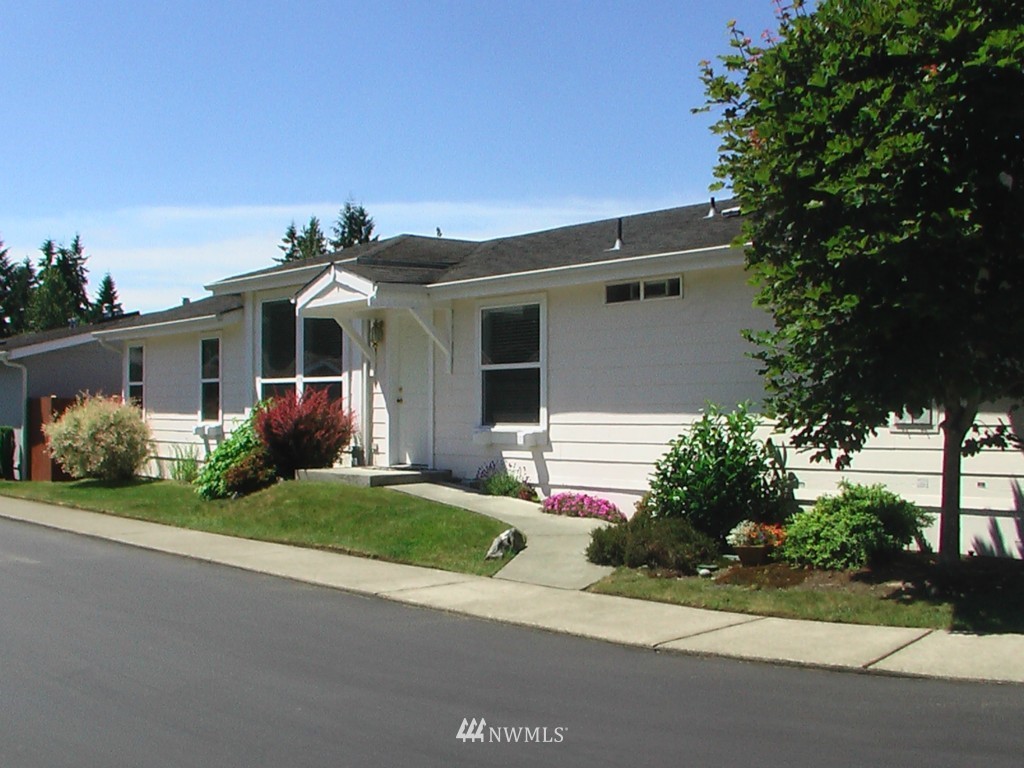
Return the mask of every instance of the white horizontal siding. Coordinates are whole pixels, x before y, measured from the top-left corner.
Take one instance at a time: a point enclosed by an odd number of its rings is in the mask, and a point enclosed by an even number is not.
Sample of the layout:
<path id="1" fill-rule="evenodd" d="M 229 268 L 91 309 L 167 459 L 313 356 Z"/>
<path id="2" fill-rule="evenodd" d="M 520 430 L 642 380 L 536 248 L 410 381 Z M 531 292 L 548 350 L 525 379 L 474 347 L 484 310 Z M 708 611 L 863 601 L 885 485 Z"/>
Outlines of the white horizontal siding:
<path id="1" fill-rule="evenodd" d="M 442 358 L 435 366 L 435 464 L 472 478 L 483 464 L 500 457 L 525 472 L 545 495 L 566 490 L 600 493 L 627 511 L 648 486 L 654 463 L 664 454 L 670 441 L 689 429 L 709 399 L 728 409 L 745 400 L 760 401 L 764 394 L 749 345 L 740 335 L 741 328 L 766 326 L 768 317 L 752 306 L 752 291 L 740 269 L 722 269 L 686 276 L 685 298 L 606 306 L 601 283 L 547 292 L 549 445 L 529 451 L 478 445 L 471 440 L 480 422 L 476 345 L 477 304 L 469 301 L 454 302 L 453 372 Z M 862 483 L 880 483 L 924 506 L 937 507 L 940 499 L 942 440 L 937 429 L 882 428 L 842 474 L 826 463 L 811 463 L 808 454 L 787 450 L 788 466 L 801 479 L 800 498 L 809 502 L 822 493 L 834 493 L 843 478 Z M 1024 483 L 1024 457 L 1018 452 L 989 451 L 963 461 L 962 499 L 965 510 L 964 541 L 967 548 L 981 549 L 996 531 L 1012 544 L 1020 535 L 1010 524 L 1015 506 L 1014 488 Z M 982 415 L 981 422 L 997 423 L 1000 410 Z M 785 443 L 785 436 L 774 435 L 776 443 Z M 766 426 L 760 436 L 772 435 Z"/>

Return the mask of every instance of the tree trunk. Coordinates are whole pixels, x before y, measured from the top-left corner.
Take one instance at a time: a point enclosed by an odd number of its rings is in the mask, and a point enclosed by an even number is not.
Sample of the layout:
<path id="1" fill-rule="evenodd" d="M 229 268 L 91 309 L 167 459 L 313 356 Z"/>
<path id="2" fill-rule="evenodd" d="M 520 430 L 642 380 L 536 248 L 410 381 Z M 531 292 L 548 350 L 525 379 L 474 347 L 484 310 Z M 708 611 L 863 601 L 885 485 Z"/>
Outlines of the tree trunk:
<path id="1" fill-rule="evenodd" d="M 939 553 L 940 561 L 947 564 L 956 562 L 960 559 L 961 537 L 960 514 L 961 472 L 961 451 L 964 440 L 977 415 L 977 404 L 970 402 L 964 403 L 958 398 L 950 398 L 950 401 L 944 404 L 944 418 L 941 425 L 943 433 L 942 483 L 940 520 Z"/>

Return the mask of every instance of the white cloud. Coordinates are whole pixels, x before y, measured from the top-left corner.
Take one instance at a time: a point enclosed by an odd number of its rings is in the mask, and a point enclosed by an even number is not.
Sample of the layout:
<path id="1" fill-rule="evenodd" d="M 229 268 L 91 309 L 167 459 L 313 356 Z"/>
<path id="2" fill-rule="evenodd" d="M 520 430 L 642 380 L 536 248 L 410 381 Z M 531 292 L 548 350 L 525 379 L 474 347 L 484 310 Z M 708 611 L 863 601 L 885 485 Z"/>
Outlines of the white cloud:
<path id="1" fill-rule="evenodd" d="M 111 272 L 126 310 L 152 311 L 173 306 L 186 296 L 194 298 L 204 295 L 203 285 L 222 278 L 272 265 L 281 252 L 276 248 L 289 222 L 305 223 L 311 214 L 319 217 L 326 233 L 343 203 L 323 203 L 262 206 L 186 207 L 149 207 L 103 212 L 70 212 L 52 216 L 18 220 L 0 220 L 0 234 L 9 246 L 11 259 L 36 258 L 39 244 L 48 236 L 65 243 L 80 232 L 89 258 L 90 287 L 95 290 L 103 273 Z M 445 237 L 480 240 L 669 207 L 682 201 L 641 201 L 571 199 L 548 201 L 491 201 L 479 202 L 433 201 L 409 202 L 363 201 L 368 212 L 374 217 L 377 232 L 383 237 L 405 233 L 433 235 L 439 226 Z"/>

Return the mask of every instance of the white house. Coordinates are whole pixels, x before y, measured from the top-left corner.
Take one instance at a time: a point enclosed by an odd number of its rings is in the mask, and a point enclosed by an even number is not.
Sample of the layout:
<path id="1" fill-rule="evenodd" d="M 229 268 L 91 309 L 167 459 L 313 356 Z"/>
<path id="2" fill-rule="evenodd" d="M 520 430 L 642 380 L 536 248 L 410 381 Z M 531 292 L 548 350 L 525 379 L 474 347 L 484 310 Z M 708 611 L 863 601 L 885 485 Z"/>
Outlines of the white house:
<path id="1" fill-rule="evenodd" d="M 155 433 L 161 464 L 187 444 L 206 451 L 259 399 L 284 390 L 325 386 L 351 403 L 368 464 L 432 466 L 471 478 L 482 465 L 499 457 L 522 469 L 544 495 L 570 490 L 602 494 L 628 510 L 645 488 L 653 464 L 710 399 L 726 407 L 763 397 L 762 385 L 739 330 L 766 326 L 770 318 L 754 306 L 740 248 L 730 245 L 741 229 L 737 211 L 702 204 L 481 242 L 401 235 L 309 261 L 279 265 L 213 282 L 208 298 L 95 332 L 96 337 L 123 350 L 124 393 L 140 399 Z M 941 460 L 940 414 L 931 412 L 917 419 L 893 420 L 843 474 L 789 451 L 789 465 L 801 479 L 804 500 L 835 490 L 838 479 L 882 483 L 925 506 L 939 506 Z M 997 548 L 1021 553 L 1024 459 L 1019 452 L 992 452 L 964 461 L 964 549 Z"/>

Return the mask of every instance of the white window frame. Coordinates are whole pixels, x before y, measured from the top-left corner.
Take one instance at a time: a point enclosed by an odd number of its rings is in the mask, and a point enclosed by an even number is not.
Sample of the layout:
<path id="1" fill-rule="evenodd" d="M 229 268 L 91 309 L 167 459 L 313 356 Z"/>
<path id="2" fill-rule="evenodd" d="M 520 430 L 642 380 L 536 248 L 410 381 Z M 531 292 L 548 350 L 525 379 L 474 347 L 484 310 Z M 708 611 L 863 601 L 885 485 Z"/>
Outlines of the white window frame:
<path id="1" fill-rule="evenodd" d="M 685 284 L 682 274 L 672 274 L 664 276 L 651 278 L 641 278 L 609 282 L 604 285 L 605 293 L 604 304 L 608 306 L 631 305 L 641 302 L 682 299 L 685 295 Z M 634 284 L 639 284 L 639 298 L 621 301 L 609 302 L 607 298 L 607 292 L 609 288 Z M 647 296 L 648 285 L 655 283 L 662 283 L 679 279 L 679 294 Z"/>
<path id="2" fill-rule="evenodd" d="M 345 333 L 339 328 L 341 343 L 339 354 L 342 369 L 337 376 L 306 376 L 305 371 L 305 321 L 319 318 L 300 318 L 296 322 L 297 342 L 296 346 L 297 352 L 297 392 L 303 392 L 307 383 L 314 385 L 339 383 L 342 400 L 348 401 L 345 371 Z"/>
<path id="3" fill-rule="evenodd" d="M 132 402 L 131 390 L 133 386 L 138 386 L 142 388 L 142 398 L 138 405 L 145 413 L 146 399 L 146 353 L 144 344 L 130 344 L 126 346 L 124 358 L 124 385 L 123 400 L 127 403 Z M 142 356 L 142 378 L 138 380 L 131 379 L 131 350 L 140 348 Z"/>
<path id="4" fill-rule="evenodd" d="M 476 391 L 476 414 L 477 434 L 502 433 L 546 433 L 548 421 L 547 382 L 547 303 L 545 295 L 530 295 L 526 296 L 510 297 L 499 300 L 478 303 L 476 310 L 476 341 L 475 345 Z M 539 306 L 539 362 L 490 365 L 484 365 L 482 360 L 483 316 L 486 311 L 514 307 L 525 306 L 533 304 Z M 484 371 L 492 370 L 532 369 L 538 368 L 540 373 L 539 412 L 539 419 L 537 423 L 500 423 L 489 425 L 483 423 L 484 408 L 483 395 Z"/>
<path id="5" fill-rule="evenodd" d="M 305 376 L 304 328 L 306 318 L 295 316 L 295 376 L 289 377 L 263 378 L 263 308 L 267 303 L 290 302 L 287 296 L 274 298 L 268 297 L 260 300 L 256 319 L 257 333 L 257 343 L 254 357 L 258 373 L 256 377 L 256 391 L 257 401 L 262 400 L 263 385 L 293 385 L 297 396 L 301 396 L 307 383 L 314 385 L 339 383 L 342 400 L 348 401 L 349 397 L 347 372 L 345 368 L 345 333 L 341 333 L 342 346 L 340 356 L 343 371 L 337 376 Z"/>
<path id="6" fill-rule="evenodd" d="M 199 377 L 198 410 L 197 415 L 199 423 L 204 424 L 221 423 L 223 418 L 223 342 L 221 336 L 217 335 L 204 336 L 199 339 L 198 348 L 198 369 Z M 209 341 L 216 341 L 218 346 L 217 353 L 218 370 L 216 378 L 203 377 L 203 343 Z M 204 399 L 203 394 L 204 384 L 216 383 L 218 387 L 218 411 L 216 419 L 204 419 Z"/>
<path id="7" fill-rule="evenodd" d="M 897 431 L 930 432 L 939 432 L 936 417 L 936 411 L 934 407 L 929 407 L 924 409 L 920 415 L 915 416 L 904 411 L 893 413 L 890 425 L 890 429 Z"/>

